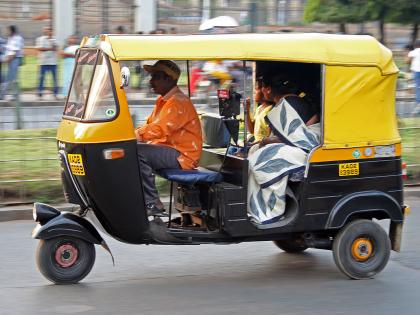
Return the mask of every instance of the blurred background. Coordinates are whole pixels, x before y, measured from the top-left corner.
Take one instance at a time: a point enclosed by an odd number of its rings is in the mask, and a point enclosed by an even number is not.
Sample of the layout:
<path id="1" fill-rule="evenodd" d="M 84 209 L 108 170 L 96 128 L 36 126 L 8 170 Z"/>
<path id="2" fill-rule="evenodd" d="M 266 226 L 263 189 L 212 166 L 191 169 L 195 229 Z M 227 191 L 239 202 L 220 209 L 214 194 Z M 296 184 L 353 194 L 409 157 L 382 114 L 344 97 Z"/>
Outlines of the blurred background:
<path id="1" fill-rule="evenodd" d="M 61 53 L 67 46 L 67 38 L 74 34 L 79 42 L 82 37 L 104 33 L 177 34 L 218 33 L 235 32 L 272 33 L 311 32 L 372 35 L 392 50 L 400 72 L 397 88 L 397 111 L 400 133 L 403 139 L 403 156 L 408 185 L 420 185 L 420 107 L 415 101 L 414 94 L 415 90 L 413 77 L 407 62 L 407 55 L 418 36 L 418 25 L 420 21 L 420 0 L 274 0 L 252 1 L 230 0 L 20 0 L 0 0 L 0 37 L 7 39 L 6 28 L 10 25 L 16 25 L 25 41 L 24 62 L 20 68 L 16 87 L 17 97 L 7 97 L 0 102 L 0 206 L 5 206 L 39 201 L 53 203 L 64 202 L 61 185 L 55 138 L 56 129 L 60 120 L 64 104 L 65 92 L 57 100 L 51 91 L 53 84 L 49 75 L 46 81 L 47 92 L 41 100 L 36 91 L 39 79 L 38 51 L 35 47 L 36 40 L 42 33 L 44 27 L 51 27 L 58 46 L 57 53 L 58 86 L 62 86 L 63 57 Z M 133 105 L 147 113 L 153 107 L 155 96 L 148 94 L 146 88 L 141 103 Z M 194 102 L 211 107 L 211 100 L 198 93 Z M 230 17 L 217 24 L 208 26 L 210 20 L 220 16 Z M 135 93 L 134 85 L 141 89 L 140 82 L 133 80 L 133 93 Z M 7 68 L 3 62 L 3 79 Z M 136 123 L 141 123 L 141 119 L 137 118 Z"/>

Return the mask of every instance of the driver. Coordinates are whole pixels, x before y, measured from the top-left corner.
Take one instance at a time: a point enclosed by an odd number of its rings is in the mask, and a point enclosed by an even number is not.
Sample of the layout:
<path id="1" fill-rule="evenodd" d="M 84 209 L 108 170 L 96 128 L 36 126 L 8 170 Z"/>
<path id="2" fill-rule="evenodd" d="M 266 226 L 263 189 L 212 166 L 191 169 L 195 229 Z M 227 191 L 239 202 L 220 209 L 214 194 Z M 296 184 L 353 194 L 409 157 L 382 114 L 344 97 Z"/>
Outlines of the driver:
<path id="1" fill-rule="evenodd" d="M 177 169 L 193 169 L 197 167 L 201 153 L 202 143 L 201 125 L 196 111 L 191 101 L 179 88 L 177 84 L 181 72 L 179 68 L 174 62 L 167 60 L 159 60 L 153 65 L 143 65 L 144 70 L 151 74 L 150 85 L 154 92 L 160 95 L 156 101 L 153 111 L 143 126 L 138 127 L 135 131 L 137 140 L 138 156 L 146 206 L 148 215 L 159 216 L 166 216 L 162 203 L 159 199 L 155 183 L 155 171 L 166 168 Z"/>

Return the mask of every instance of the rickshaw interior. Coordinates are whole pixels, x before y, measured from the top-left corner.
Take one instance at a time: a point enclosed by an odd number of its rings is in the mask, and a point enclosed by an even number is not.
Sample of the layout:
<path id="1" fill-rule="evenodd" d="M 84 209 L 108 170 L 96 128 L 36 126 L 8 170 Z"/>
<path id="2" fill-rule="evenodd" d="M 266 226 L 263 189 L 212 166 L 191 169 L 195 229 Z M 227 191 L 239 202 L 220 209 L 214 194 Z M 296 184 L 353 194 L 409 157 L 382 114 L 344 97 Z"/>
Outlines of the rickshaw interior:
<path id="1" fill-rule="evenodd" d="M 171 215 L 167 224 L 171 228 L 206 231 L 214 231 L 227 224 L 220 217 L 223 211 L 224 220 L 247 220 L 246 203 L 248 172 L 248 158 L 228 154 L 228 150 L 231 145 L 242 146 L 246 145 L 247 132 L 244 120 L 244 108 L 241 104 L 247 98 L 253 99 L 253 93 L 257 78 L 279 74 L 293 81 L 298 88 L 297 93 L 320 109 L 322 90 L 321 64 L 272 61 L 210 60 L 201 61 L 175 61 L 183 72 L 178 84 L 184 92 L 190 96 L 201 118 L 204 144 L 201 157 L 199 171 L 211 171 L 223 175 L 209 179 L 194 179 L 189 172 L 173 174 L 162 173 L 158 174 L 170 181 L 170 197 L 169 210 Z M 120 67 L 128 67 L 132 75 L 131 82 L 126 89 L 126 93 L 133 120 L 134 127 L 144 123 L 135 114 L 145 99 L 156 98 L 149 90 L 149 75 L 141 68 L 145 64 L 152 64 L 157 60 L 120 61 Z M 286 210 L 283 219 L 274 224 L 264 225 L 256 225 L 262 230 L 286 225 L 296 217 L 298 211 L 300 183 L 290 181 L 286 199 Z M 207 80 L 211 73 L 202 74 L 197 78 L 197 69 L 208 69 L 207 63 L 215 64 L 219 71 L 225 71 L 224 75 L 214 74 L 219 79 L 212 79 L 211 84 L 201 84 L 200 80 Z M 217 201 L 221 194 L 226 198 L 225 206 L 222 210 Z"/>

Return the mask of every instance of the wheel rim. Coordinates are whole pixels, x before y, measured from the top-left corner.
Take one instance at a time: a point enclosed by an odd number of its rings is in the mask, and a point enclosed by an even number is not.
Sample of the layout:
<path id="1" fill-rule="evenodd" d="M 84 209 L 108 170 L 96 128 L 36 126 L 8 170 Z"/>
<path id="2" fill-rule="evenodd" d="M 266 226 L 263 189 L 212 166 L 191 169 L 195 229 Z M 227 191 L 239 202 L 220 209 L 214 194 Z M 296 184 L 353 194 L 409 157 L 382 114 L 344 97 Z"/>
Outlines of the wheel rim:
<path id="1" fill-rule="evenodd" d="M 71 244 L 64 244 L 60 246 L 56 249 L 55 255 L 55 259 L 58 265 L 63 268 L 67 268 L 72 266 L 77 261 L 78 255 L 78 249 L 74 246 Z"/>
<path id="2" fill-rule="evenodd" d="M 363 262 L 367 260 L 372 256 L 373 252 L 373 245 L 371 241 L 369 239 L 365 238 L 359 238 L 355 240 L 354 240 L 352 244 L 352 248 L 351 249 L 353 258 L 358 261 Z"/>

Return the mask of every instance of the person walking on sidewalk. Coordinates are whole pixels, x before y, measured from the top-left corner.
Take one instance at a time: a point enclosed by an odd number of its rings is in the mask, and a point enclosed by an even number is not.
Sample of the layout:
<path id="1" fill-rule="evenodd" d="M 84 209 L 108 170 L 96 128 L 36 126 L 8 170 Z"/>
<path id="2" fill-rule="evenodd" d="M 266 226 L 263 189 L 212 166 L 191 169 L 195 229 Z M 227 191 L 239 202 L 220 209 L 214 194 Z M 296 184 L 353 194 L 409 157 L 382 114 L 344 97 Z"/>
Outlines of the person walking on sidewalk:
<path id="1" fill-rule="evenodd" d="M 39 52 L 39 58 L 40 72 L 38 90 L 38 95 L 40 99 L 42 99 L 44 87 L 44 82 L 47 71 L 51 73 L 53 78 L 53 92 L 56 99 L 58 93 L 57 76 L 57 47 L 55 38 L 53 38 L 52 33 L 52 29 L 49 27 L 44 27 L 43 32 L 44 35 L 37 38 L 36 43 L 36 47 Z"/>
<path id="2" fill-rule="evenodd" d="M 0 86 L 2 82 L 2 65 L 5 52 L 5 50 L 6 40 L 1 36 L 1 32 L 0 35 Z"/>
<path id="3" fill-rule="evenodd" d="M 415 85 L 415 89 L 416 107 L 415 111 L 416 113 L 420 111 L 420 39 L 415 42 L 414 50 L 410 51 L 408 54 L 407 62 L 410 64 L 410 68 L 413 73 Z"/>
<path id="4" fill-rule="evenodd" d="M 63 59 L 62 76 L 62 84 L 61 93 L 62 97 L 66 97 L 69 91 L 71 81 L 74 67 L 75 63 L 75 56 L 76 52 L 79 47 L 77 37 L 74 35 L 70 35 L 67 40 L 67 44 L 61 53 Z"/>
<path id="5" fill-rule="evenodd" d="M 16 82 L 15 91 L 15 99 L 17 96 L 18 91 L 17 82 L 17 77 L 19 66 L 21 66 L 23 62 L 23 54 L 24 40 L 18 32 L 18 28 L 14 25 L 10 25 L 8 28 L 8 37 L 2 62 L 8 66 L 7 74 L 4 81 L 0 87 L 0 100 L 4 99 L 4 97 L 9 87 L 12 82 Z"/>

